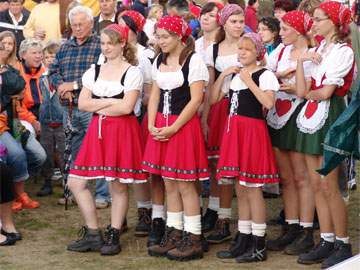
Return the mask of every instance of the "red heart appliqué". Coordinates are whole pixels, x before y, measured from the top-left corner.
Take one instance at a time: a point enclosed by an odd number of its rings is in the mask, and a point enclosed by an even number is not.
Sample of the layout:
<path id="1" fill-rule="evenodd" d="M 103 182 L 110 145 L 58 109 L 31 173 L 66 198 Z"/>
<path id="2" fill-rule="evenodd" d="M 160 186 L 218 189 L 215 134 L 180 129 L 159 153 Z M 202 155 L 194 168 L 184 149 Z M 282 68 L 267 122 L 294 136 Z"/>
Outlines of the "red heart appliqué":
<path id="1" fill-rule="evenodd" d="M 305 116 L 307 119 L 311 118 L 316 111 L 318 107 L 318 102 L 316 101 L 309 101 L 306 108 L 305 112 Z"/>
<path id="2" fill-rule="evenodd" d="M 279 99 L 277 99 L 275 103 L 275 106 L 276 112 L 278 115 L 280 117 L 287 113 L 291 108 L 291 101 L 286 99 L 285 100 Z"/>

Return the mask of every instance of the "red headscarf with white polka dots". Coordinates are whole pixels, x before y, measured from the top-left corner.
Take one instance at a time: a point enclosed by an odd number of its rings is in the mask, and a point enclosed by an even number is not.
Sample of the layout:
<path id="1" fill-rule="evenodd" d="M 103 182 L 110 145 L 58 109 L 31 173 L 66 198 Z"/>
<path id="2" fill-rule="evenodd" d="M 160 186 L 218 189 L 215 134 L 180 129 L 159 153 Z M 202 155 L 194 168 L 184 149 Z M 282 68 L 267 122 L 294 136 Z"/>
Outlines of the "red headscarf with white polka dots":
<path id="1" fill-rule="evenodd" d="M 146 20 L 144 16 L 138 12 L 133 10 L 126 10 L 122 15 L 122 17 L 127 17 L 131 19 L 135 25 L 136 27 L 136 29 L 132 29 L 133 31 L 137 33 L 143 31 L 143 28 L 145 24 Z M 126 21 L 125 19 L 125 23 L 129 23 Z M 128 26 L 131 28 L 131 27 L 129 24 Z M 134 31 L 135 30 L 137 31 Z"/>
<path id="2" fill-rule="evenodd" d="M 181 38 L 183 43 L 185 43 L 187 39 L 191 34 L 191 29 L 188 24 L 184 21 L 184 19 L 178 16 L 165 16 L 161 18 L 157 24 L 156 28 L 164 29 L 175 34 Z"/>
<path id="3" fill-rule="evenodd" d="M 122 26 L 118 24 L 110 24 L 104 29 L 112 30 L 116 32 L 120 35 L 120 39 L 123 40 L 127 41 L 128 37 L 129 28 L 127 27 Z"/>
<path id="4" fill-rule="evenodd" d="M 305 36 L 307 32 L 310 31 L 313 22 L 310 17 L 306 12 L 297 10 L 287 12 L 284 16 L 282 16 L 281 20 L 292 27 L 299 33 Z"/>
<path id="5" fill-rule="evenodd" d="M 350 24 L 351 20 L 351 13 L 350 9 L 349 9 L 342 4 L 338 2 L 332 1 L 325 1 L 319 5 L 319 8 L 323 10 L 329 17 L 330 20 L 337 26 L 344 26 Z"/>

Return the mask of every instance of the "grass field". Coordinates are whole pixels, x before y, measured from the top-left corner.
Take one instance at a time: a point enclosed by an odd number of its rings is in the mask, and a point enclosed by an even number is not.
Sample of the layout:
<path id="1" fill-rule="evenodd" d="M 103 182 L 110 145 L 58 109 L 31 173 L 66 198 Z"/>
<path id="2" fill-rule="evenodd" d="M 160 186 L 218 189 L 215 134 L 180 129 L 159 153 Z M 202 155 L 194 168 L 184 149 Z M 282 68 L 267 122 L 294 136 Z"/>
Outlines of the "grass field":
<path id="1" fill-rule="evenodd" d="M 23 240 L 12 247 L 0 247 L 0 270 L 37 270 L 50 269 L 69 270 L 84 269 L 88 270 L 97 269 L 202 269 L 210 270 L 215 269 L 277 269 L 320 269 L 319 265 L 307 267 L 296 263 L 296 257 L 289 256 L 276 252 L 269 252 L 267 262 L 240 265 L 231 260 L 227 261 L 217 259 L 215 253 L 219 250 L 227 247 L 227 244 L 211 246 L 209 252 L 205 254 L 204 259 L 185 263 L 174 262 L 166 259 L 148 257 L 146 250 L 146 238 L 137 238 L 133 236 L 133 230 L 136 223 L 136 210 L 131 196 L 131 206 L 128 216 L 129 231 L 121 237 L 122 251 L 119 255 L 111 257 L 103 257 L 96 253 L 73 253 L 66 251 L 65 247 L 71 241 L 77 238 L 77 232 L 82 224 L 82 219 L 77 207 L 72 207 L 67 211 L 55 203 L 60 196 L 62 191 L 61 186 L 56 186 L 54 195 L 48 198 L 40 199 L 41 205 L 39 209 L 22 211 L 14 216 L 19 231 L 23 233 Z M 357 166 L 358 189 L 351 192 L 349 207 L 349 230 L 354 254 L 359 253 L 360 237 L 359 215 L 360 207 L 359 166 Z M 276 217 L 281 205 L 280 198 L 267 200 L 268 218 Z M 101 226 L 105 227 L 109 222 L 109 209 L 98 211 Z M 268 232 L 269 238 L 274 237 L 280 230 L 280 226 L 268 226 Z M 28 183 L 27 188 L 32 196 L 39 188 L 41 183 Z M 233 214 L 236 212 L 234 204 Z M 315 235 L 318 239 L 318 230 Z"/>

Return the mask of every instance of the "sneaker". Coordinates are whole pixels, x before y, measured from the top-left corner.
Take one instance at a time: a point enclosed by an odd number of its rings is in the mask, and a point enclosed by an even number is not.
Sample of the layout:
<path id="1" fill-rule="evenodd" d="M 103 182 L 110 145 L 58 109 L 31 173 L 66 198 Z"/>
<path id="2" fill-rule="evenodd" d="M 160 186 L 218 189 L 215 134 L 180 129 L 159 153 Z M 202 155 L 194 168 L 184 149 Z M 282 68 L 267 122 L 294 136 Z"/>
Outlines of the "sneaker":
<path id="1" fill-rule="evenodd" d="M 218 258 L 223 259 L 235 258 L 241 255 L 242 255 L 249 249 L 251 240 L 251 234 L 247 234 L 241 233 L 238 230 L 235 237 L 231 243 L 229 248 L 228 250 L 220 251 L 216 254 Z"/>
<path id="2" fill-rule="evenodd" d="M 107 229 L 104 234 L 105 236 L 105 242 L 103 246 L 101 247 L 100 251 L 101 255 L 114 255 L 119 254 L 121 250 L 120 241 L 120 230 L 115 228 L 113 228 L 109 225 Z"/>
<path id="3" fill-rule="evenodd" d="M 75 205 L 76 203 L 76 201 L 73 195 L 70 195 L 68 199 L 67 200 L 67 204 L 68 206 Z M 63 197 L 59 199 L 57 203 L 59 205 L 64 205 L 66 204 L 66 200 L 65 197 Z"/>
<path id="4" fill-rule="evenodd" d="M 222 243 L 231 239 L 230 226 L 230 219 L 226 218 L 228 219 L 218 219 L 216 222 L 214 231 L 206 238 L 209 243 L 214 244 L 218 244 Z"/>
<path id="5" fill-rule="evenodd" d="M 18 232 L 6 232 L 5 230 L 1 229 L 0 233 L 5 236 L 11 239 L 15 239 L 13 240 L 18 241 L 22 240 L 22 235 Z"/>
<path id="6" fill-rule="evenodd" d="M 147 243 L 147 247 L 153 246 L 155 245 L 159 245 L 164 234 L 165 230 L 165 221 L 161 218 L 156 218 L 152 220 L 151 228 L 148 239 Z"/>
<path id="7" fill-rule="evenodd" d="M 267 243 L 267 249 L 273 251 L 280 251 L 284 250 L 286 246 L 290 244 L 298 237 L 301 232 L 301 228 L 299 224 L 286 224 L 282 226 L 282 231 L 281 235 L 277 238 L 273 240 L 268 240 Z"/>
<path id="8" fill-rule="evenodd" d="M 239 263 L 244 263 L 257 262 L 264 261 L 267 259 L 267 255 L 265 241 L 265 236 L 263 237 L 252 235 L 252 239 L 250 240 L 251 244 L 247 251 L 244 254 L 237 257 L 236 260 Z"/>
<path id="9" fill-rule="evenodd" d="M 138 208 L 138 224 L 136 225 L 135 232 L 135 236 L 140 236 L 138 237 L 147 236 L 151 230 L 151 225 L 152 221 L 151 217 L 152 209 L 140 208 Z"/>
<path id="10" fill-rule="evenodd" d="M 340 240 L 336 240 L 335 243 L 333 252 L 328 258 L 324 260 L 321 266 L 321 269 L 325 269 L 335 265 L 342 262 L 351 257 L 352 257 L 352 249 L 351 244 L 346 244 Z"/>
<path id="11" fill-rule="evenodd" d="M 53 192 L 52 186 L 50 181 L 50 185 L 48 182 L 45 182 L 45 183 L 40 190 L 36 195 L 40 197 L 48 196 L 54 193 Z"/>
<path id="12" fill-rule="evenodd" d="M 189 232 L 184 232 L 182 240 L 178 243 L 176 244 L 176 248 L 173 249 L 167 252 L 167 258 L 171 260 L 182 261 L 186 261 L 198 259 L 203 258 L 203 251 L 202 244 L 201 235 L 196 235 Z"/>
<path id="13" fill-rule="evenodd" d="M 290 255 L 298 255 L 309 252 L 314 246 L 313 233 L 313 228 L 311 227 L 309 228 L 301 228 L 301 230 L 297 238 L 290 244 L 286 246 L 284 250 L 285 254 Z"/>
<path id="14" fill-rule="evenodd" d="M 175 248 L 176 248 L 176 243 L 180 242 L 182 238 L 182 231 L 176 229 L 172 227 L 166 227 L 164 235 L 159 245 L 150 246 L 148 249 L 148 253 L 150 256 L 161 257 L 166 256 L 167 252 Z"/>
<path id="15" fill-rule="evenodd" d="M 40 206 L 39 202 L 35 201 L 31 199 L 30 198 L 26 192 L 23 192 L 23 193 L 19 195 L 20 196 L 16 199 L 16 203 L 17 202 L 21 203 L 21 207 L 24 209 L 34 209 L 39 207 Z"/>
<path id="16" fill-rule="evenodd" d="M 308 265 L 320 263 L 330 256 L 333 251 L 334 247 L 334 243 L 326 241 L 322 238 L 320 238 L 320 242 L 311 250 L 307 253 L 301 254 L 300 255 L 297 261 L 300 264 L 304 264 Z"/>
<path id="17" fill-rule="evenodd" d="M 12 210 L 13 212 L 17 212 L 22 210 L 22 204 L 20 202 L 14 201 L 13 200 L 12 206 Z"/>
<path id="18" fill-rule="evenodd" d="M 95 201 L 96 209 L 104 209 L 108 208 L 110 204 L 108 204 L 110 203 L 106 201 L 101 199 L 96 199 Z"/>
<path id="19" fill-rule="evenodd" d="M 202 229 L 203 233 L 209 232 L 210 231 L 214 229 L 216 222 L 218 218 L 218 216 L 217 211 L 213 210 L 208 208 L 204 216 L 202 216 L 201 225 L 202 223 Z"/>
<path id="20" fill-rule="evenodd" d="M 79 231 L 78 235 L 79 239 L 71 243 L 67 246 L 67 250 L 71 251 L 80 252 L 96 251 L 100 251 L 103 245 L 104 245 L 104 241 L 100 230 L 92 230 L 88 229 L 85 225 Z"/>

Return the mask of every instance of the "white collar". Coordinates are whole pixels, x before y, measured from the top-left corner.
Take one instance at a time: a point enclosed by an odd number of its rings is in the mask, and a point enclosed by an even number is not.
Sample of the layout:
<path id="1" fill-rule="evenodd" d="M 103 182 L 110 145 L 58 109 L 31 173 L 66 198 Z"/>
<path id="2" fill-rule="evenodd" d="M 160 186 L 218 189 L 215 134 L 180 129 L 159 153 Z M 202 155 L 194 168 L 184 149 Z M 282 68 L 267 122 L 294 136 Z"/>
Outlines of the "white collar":
<path id="1" fill-rule="evenodd" d="M 99 19 L 98 23 L 99 21 L 99 23 L 103 21 L 104 21 L 104 19 L 100 13 Z M 111 19 L 112 22 L 115 22 L 115 13 Z"/>
<path id="2" fill-rule="evenodd" d="M 9 14 L 12 20 L 13 24 L 17 26 L 23 19 L 23 15 L 22 12 L 18 21 L 17 21 L 15 17 L 11 12 L 9 9 Z"/>

